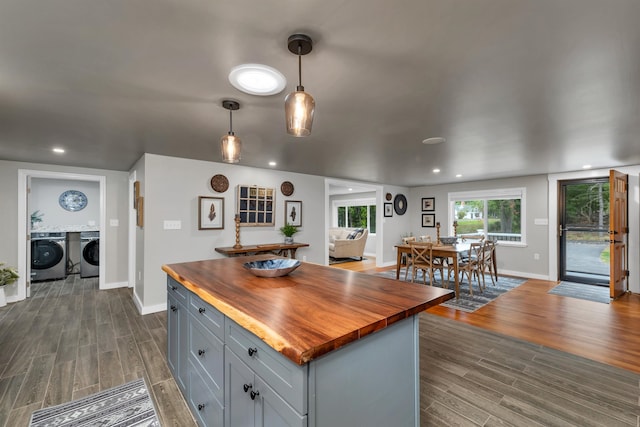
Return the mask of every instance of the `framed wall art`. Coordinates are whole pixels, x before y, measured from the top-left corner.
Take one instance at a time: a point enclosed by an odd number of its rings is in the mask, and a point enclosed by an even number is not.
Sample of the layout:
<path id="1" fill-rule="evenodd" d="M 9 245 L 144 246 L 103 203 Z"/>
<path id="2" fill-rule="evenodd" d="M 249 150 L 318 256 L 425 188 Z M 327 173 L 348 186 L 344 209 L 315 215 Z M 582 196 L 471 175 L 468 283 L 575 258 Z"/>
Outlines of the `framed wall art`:
<path id="1" fill-rule="evenodd" d="M 391 203 L 384 203 L 384 217 L 392 217 L 393 215 L 393 204 Z"/>
<path id="2" fill-rule="evenodd" d="M 422 227 L 435 227 L 435 214 L 422 214 Z"/>
<path id="3" fill-rule="evenodd" d="M 144 227 L 144 200 L 143 196 L 139 196 L 136 200 L 136 225 L 142 228 Z"/>
<path id="4" fill-rule="evenodd" d="M 205 230 L 224 229 L 224 198 L 220 197 L 214 197 L 200 196 L 198 199 L 198 230 Z"/>
<path id="5" fill-rule="evenodd" d="M 435 199 L 434 197 L 431 197 L 427 198 L 422 198 L 422 211 L 435 211 Z"/>
<path id="6" fill-rule="evenodd" d="M 302 226 L 302 201 L 285 201 L 285 224 L 290 224 L 298 227 Z"/>
<path id="7" fill-rule="evenodd" d="M 275 205 L 275 189 L 257 186 L 237 185 L 237 215 L 239 215 L 241 226 L 273 226 L 275 223 L 274 213 Z"/>

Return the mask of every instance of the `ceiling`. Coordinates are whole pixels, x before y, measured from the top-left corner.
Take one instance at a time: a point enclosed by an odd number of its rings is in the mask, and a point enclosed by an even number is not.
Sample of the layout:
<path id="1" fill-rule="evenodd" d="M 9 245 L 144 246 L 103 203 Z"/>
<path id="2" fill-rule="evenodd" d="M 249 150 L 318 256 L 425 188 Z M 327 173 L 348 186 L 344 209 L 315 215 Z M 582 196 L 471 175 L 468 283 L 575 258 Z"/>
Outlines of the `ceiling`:
<path id="1" fill-rule="evenodd" d="M 274 169 L 368 182 L 410 186 L 578 170 L 586 163 L 596 168 L 640 163 L 640 2 L 636 0 L 291 0 L 108 0 L 2 0 L 0 7 L 0 159 L 128 171 L 143 152 L 220 162 L 219 139 L 228 132 L 229 116 L 220 103 L 227 98 L 239 100 L 241 107 L 233 116 L 234 130 L 244 143 L 241 165 L 269 168 L 268 161 L 278 162 Z M 286 49 L 287 36 L 300 32 L 312 36 L 315 49 L 302 60 L 302 83 L 317 101 L 312 136 L 298 139 L 285 133 L 284 98 L 297 84 L 297 58 Z M 275 67 L 289 79 L 286 90 L 264 98 L 240 93 L 228 81 L 228 72 L 236 65 L 255 62 Z M 423 145 L 421 140 L 437 136 L 447 138 L 443 145 Z M 64 156 L 51 153 L 54 145 L 66 149 Z"/>

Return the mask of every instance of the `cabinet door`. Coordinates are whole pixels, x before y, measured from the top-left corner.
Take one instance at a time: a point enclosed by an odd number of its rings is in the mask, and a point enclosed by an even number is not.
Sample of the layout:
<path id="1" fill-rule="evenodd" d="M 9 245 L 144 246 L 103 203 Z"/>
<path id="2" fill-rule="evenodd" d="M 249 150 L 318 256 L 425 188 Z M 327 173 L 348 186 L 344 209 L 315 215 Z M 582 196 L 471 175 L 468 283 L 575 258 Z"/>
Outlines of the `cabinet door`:
<path id="1" fill-rule="evenodd" d="M 231 351 L 225 347 L 225 427 L 248 426 L 254 426 L 255 422 L 254 401 L 251 397 L 251 393 L 254 392 L 254 373 Z"/>
<path id="2" fill-rule="evenodd" d="M 178 304 L 178 347 L 179 345 L 178 354 L 178 376 L 177 378 L 179 386 L 182 388 L 183 394 L 188 388 L 189 369 L 190 370 L 188 359 L 189 359 L 189 318 L 186 306 L 182 304 Z"/>
<path id="3" fill-rule="evenodd" d="M 190 390 L 188 402 L 192 409 L 192 411 L 200 426 L 213 427 L 221 427 L 224 422 L 224 409 L 209 386 L 207 381 L 201 376 L 198 370 L 195 366 L 191 366 L 189 372 L 189 382 Z"/>
<path id="4" fill-rule="evenodd" d="M 255 398 L 256 426 L 261 427 L 307 427 L 307 417 L 299 415 L 291 406 L 259 377 L 256 375 L 254 389 L 258 396 Z"/>
<path id="5" fill-rule="evenodd" d="M 178 304 L 174 296 L 168 293 L 167 298 L 168 303 L 167 320 L 167 359 L 169 367 L 176 378 L 178 377 L 178 353 L 179 349 L 178 338 L 179 331 L 178 330 Z"/>

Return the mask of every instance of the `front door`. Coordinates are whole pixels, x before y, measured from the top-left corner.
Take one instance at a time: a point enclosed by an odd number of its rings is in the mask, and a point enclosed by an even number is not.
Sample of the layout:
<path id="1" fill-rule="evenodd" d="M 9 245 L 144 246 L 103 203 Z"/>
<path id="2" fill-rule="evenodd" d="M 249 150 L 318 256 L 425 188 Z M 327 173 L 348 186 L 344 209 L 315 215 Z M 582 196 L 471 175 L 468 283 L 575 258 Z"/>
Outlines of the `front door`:
<path id="1" fill-rule="evenodd" d="M 610 192 L 610 204 L 611 210 L 609 235 L 610 233 L 610 298 L 616 298 L 623 294 L 626 289 L 628 273 L 627 262 L 628 217 L 628 205 L 627 201 L 628 183 L 628 176 L 617 171 L 611 169 L 609 178 Z"/>
<path id="2" fill-rule="evenodd" d="M 560 181 L 560 226 L 559 230 L 560 242 L 560 279 L 564 281 L 609 286 L 610 265 L 609 258 L 609 190 L 610 186 L 607 177 L 567 181 Z"/>

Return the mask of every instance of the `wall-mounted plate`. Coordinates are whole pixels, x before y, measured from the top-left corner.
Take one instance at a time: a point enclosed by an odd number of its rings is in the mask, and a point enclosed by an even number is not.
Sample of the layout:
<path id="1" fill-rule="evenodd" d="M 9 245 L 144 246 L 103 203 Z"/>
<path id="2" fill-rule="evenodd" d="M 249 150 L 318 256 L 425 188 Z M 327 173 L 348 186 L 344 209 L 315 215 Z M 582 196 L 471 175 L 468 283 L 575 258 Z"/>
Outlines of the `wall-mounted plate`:
<path id="1" fill-rule="evenodd" d="M 397 194 L 394 199 L 394 209 L 397 215 L 402 215 L 406 212 L 407 208 L 407 201 L 406 197 L 402 194 Z"/>
<path id="2" fill-rule="evenodd" d="M 290 196 L 293 194 L 294 190 L 294 186 L 291 182 L 287 181 L 284 181 L 281 185 L 281 190 L 282 194 L 286 196 Z"/>
<path id="3" fill-rule="evenodd" d="M 223 193 L 224 192 L 228 189 L 229 185 L 229 181 L 228 181 L 227 177 L 221 174 L 216 174 L 218 175 L 214 175 L 211 179 L 211 186 L 213 190 L 219 193 Z"/>
<path id="4" fill-rule="evenodd" d="M 60 195 L 59 199 L 59 203 L 62 208 L 68 211 L 79 211 L 83 209 L 87 206 L 88 201 L 86 195 L 80 191 L 76 190 L 67 190 Z"/>

